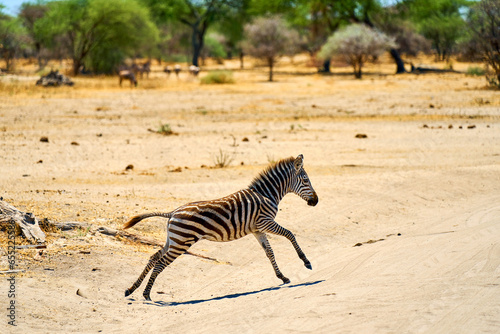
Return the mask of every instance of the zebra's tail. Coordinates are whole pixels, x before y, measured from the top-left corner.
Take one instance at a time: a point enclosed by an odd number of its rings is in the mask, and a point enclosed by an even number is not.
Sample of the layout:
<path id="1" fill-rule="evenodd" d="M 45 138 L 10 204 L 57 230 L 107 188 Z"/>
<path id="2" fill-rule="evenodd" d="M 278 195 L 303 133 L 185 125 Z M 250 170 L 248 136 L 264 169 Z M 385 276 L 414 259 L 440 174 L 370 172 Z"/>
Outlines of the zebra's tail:
<path id="1" fill-rule="evenodd" d="M 173 214 L 171 213 L 173 212 L 165 213 L 157 212 L 153 212 L 151 213 L 147 213 L 135 216 L 131 218 L 128 222 L 123 225 L 123 229 L 127 229 L 133 226 L 138 223 L 142 220 L 148 218 L 158 216 L 166 218 L 171 218 Z"/>

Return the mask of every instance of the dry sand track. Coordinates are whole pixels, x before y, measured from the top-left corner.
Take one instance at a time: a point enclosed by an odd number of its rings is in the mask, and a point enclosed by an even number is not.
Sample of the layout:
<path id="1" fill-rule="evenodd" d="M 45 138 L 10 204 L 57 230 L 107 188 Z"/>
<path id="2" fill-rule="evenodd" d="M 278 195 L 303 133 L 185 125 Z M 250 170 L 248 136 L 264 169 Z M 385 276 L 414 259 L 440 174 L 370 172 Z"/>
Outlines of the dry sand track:
<path id="1" fill-rule="evenodd" d="M 122 333 L 126 332 L 251 333 L 498 333 L 500 326 L 500 93 L 482 89 L 483 80 L 457 74 L 418 76 L 369 75 L 361 82 L 348 77 L 278 74 L 276 83 L 264 83 L 265 72 L 236 72 L 237 85 L 201 86 L 194 80 L 162 81 L 154 75 L 135 90 L 114 88 L 115 82 L 104 78 L 97 88 L 81 88 L 96 79 L 78 79 L 74 89 L 52 90 L 4 90 L 0 97 L 0 188 L 4 199 L 17 207 L 57 221 L 80 221 L 117 228 L 131 216 L 145 211 L 170 210 L 189 201 L 221 197 L 246 186 L 269 161 L 302 153 L 305 158 L 305 167 L 319 196 L 319 204 L 313 208 L 291 194 L 282 201 L 277 221 L 292 231 L 314 267 L 307 271 L 286 238 L 269 237 L 281 270 L 293 282 L 281 286 L 265 255 L 253 236 L 229 243 L 198 242 L 191 251 L 218 259 L 219 263 L 191 256 L 180 257 L 158 277 L 151 295 L 153 302 L 144 302 L 141 288 L 126 299 L 123 291 L 138 277 L 154 249 L 82 231 L 49 234 L 48 249 L 34 261 L 34 251 L 18 251 L 18 266 L 27 271 L 17 277 L 18 328 L 11 328 L 2 319 L 0 332 L 25 333 L 82 332 Z M 149 219 L 134 227 L 134 233 L 164 239 L 163 219 Z M 233 157 L 230 167 L 211 169 L 220 151 Z M 169 123 L 178 136 L 162 136 L 149 131 L 162 123 Z M 0 283 L 0 303 L 7 303 L 5 285 Z M 378 65 L 373 71 L 390 73 L 393 66 Z M 355 138 L 356 134 L 367 134 L 367 139 Z M 48 143 L 40 142 L 40 136 L 48 136 Z"/>

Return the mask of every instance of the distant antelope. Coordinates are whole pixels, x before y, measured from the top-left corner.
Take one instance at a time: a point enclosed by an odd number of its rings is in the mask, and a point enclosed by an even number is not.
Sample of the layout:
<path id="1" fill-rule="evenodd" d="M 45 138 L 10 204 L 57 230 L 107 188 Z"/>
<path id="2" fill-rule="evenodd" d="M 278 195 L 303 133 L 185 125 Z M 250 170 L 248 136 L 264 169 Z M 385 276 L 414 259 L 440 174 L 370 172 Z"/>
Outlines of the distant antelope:
<path id="1" fill-rule="evenodd" d="M 144 63 L 143 63 L 140 68 L 141 77 L 142 79 L 143 74 L 146 73 L 146 77 L 149 78 L 149 74 L 151 70 L 150 66 L 152 62 L 148 61 Z"/>
<path id="2" fill-rule="evenodd" d="M 146 73 L 146 76 L 149 77 L 149 74 L 151 70 L 150 67 L 150 61 L 148 61 L 142 64 L 135 64 L 137 63 L 132 64 L 132 71 L 133 71 L 135 75 L 139 75 L 141 79 L 143 78 L 143 74 Z"/>
<path id="3" fill-rule="evenodd" d="M 281 160 L 265 169 L 247 188 L 222 198 L 214 200 L 189 203 L 167 213 L 157 212 L 142 214 L 134 217 L 123 226 L 126 230 L 146 218 L 160 216 L 168 219 L 166 245 L 152 256 L 147 265 L 134 284 L 124 292 L 127 297 L 139 287 L 149 271 L 153 270 L 143 294 L 144 298 L 150 301 L 150 293 L 155 280 L 164 268 L 185 252 L 198 241 L 204 239 L 214 241 L 232 241 L 250 234 L 254 235 L 264 250 L 274 269 L 276 276 L 286 284 L 291 281 L 283 275 L 277 266 L 273 252 L 266 236 L 269 233 L 286 237 L 292 244 L 306 268 L 312 269 L 311 264 L 299 246 L 294 235 L 275 221 L 275 217 L 278 211 L 278 204 L 287 193 L 296 193 L 311 206 L 315 206 L 318 202 L 318 197 L 311 184 L 307 174 L 303 167 L 303 155 Z"/>
<path id="4" fill-rule="evenodd" d="M 122 85 L 122 81 L 125 80 L 129 80 L 131 84 L 131 87 L 133 84 L 136 88 L 137 86 L 137 81 L 134 74 L 131 70 L 123 70 L 119 71 L 119 80 L 120 88 Z"/>
<path id="5" fill-rule="evenodd" d="M 179 74 L 181 70 L 181 66 L 179 64 L 175 64 L 177 65 L 174 65 L 174 71 L 177 77 L 179 77 Z"/>
<path id="6" fill-rule="evenodd" d="M 189 68 L 189 72 L 194 76 L 197 76 L 201 69 L 200 68 L 200 67 L 193 65 L 192 64 Z"/>
<path id="7" fill-rule="evenodd" d="M 168 65 L 164 68 L 163 72 L 164 70 L 165 74 L 166 72 L 169 78 L 172 71 L 172 67 Z"/>

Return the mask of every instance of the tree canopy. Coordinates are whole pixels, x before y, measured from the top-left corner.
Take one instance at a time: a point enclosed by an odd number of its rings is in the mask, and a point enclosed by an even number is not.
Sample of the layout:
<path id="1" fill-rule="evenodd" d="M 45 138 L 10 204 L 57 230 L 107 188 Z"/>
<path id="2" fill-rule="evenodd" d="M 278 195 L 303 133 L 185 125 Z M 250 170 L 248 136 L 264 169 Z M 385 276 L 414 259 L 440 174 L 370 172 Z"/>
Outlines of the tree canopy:
<path id="1" fill-rule="evenodd" d="M 286 53 L 291 55 L 299 51 L 308 51 L 314 64 L 319 51 L 331 36 L 352 24 L 363 24 L 392 38 L 397 42 L 389 51 L 397 66 L 396 73 L 406 72 L 404 63 L 422 52 L 436 55 L 436 59 L 447 60 L 450 56 L 461 52 L 461 47 L 474 39 L 487 40 L 491 38 L 474 29 L 474 25 L 481 26 L 489 21 L 480 18 L 478 9 L 484 4 L 497 4 L 499 0 L 400 0 L 391 2 L 380 0 L 105 0 L 35 0 L 23 2 L 18 17 L 6 15 L 0 10 L 0 55 L 5 61 L 9 69 L 13 68 L 14 60 L 19 57 L 34 57 L 38 60 L 39 68 L 43 68 L 48 59 L 70 58 L 73 62 L 73 71 L 75 75 L 84 67 L 94 73 L 111 73 L 126 58 L 140 57 L 186 61 L 198 66 L 200 57 L 213 56 L 220 60 L 238 54 L 243 61 L 243 44 L 249 53 L 256 55 L 257 45 L 251 48 L 250 27 L 244 34 L 244 28 L 250 22 L 263 24 L 265 18 L 279 15 L 284 29 L 294 31 L 284 39 L 293 40 L 284 50 L 275 55 Z M 329 58 L 326 57 L 322 67 L 318 62 L 318 70 L 329 72 Z M 278 57 L 273 56 L 272 65 Z M 281 49 L 278 42 L 275 49 Z M 490 59 L 498 55 L 494 52 Z"/>
<path id="2" fill-rule="evenodd" d="M 156 27 L 150 19 L 148 9 L 134 0 L 68 0 L 62 1 L 49 2 L 47 13 L 35 23 L 35 31 L 44 36 L 46 45 L 49 49 L 60 48 L 67 48 L 66 52 L 73 61 L 73 74 L 77 75 L 83 65 L 97 72 L 110 72 L 113 66 L 120 62 L 127 55 L 132 55 L 135 50 L 143 49 L 154 43 L 158 35 Z"/>
<path id="3" fill-rule="evenodd" d="M 354 24 L 342 29 L 332 35 L 321 49 L 320 54 L 321 58 L 330 58 L 334 55 L 339 55 L 345 59 L 353 68 L 355 77 L 359 79 L 362 77 L 362 70 L 363 64 L 370 60 L 378 57 L 389 48 L 395 48 L 396 44 L 393 39 L 381 32 L 375 30 L 363 24 Z"/>
<path id="4" fill-rule="evenodd" d="M 269 81 L 273 81 L 273 68 L 278 58 L 286 53 L 289 48 L 297 42 L 298 36 L 295 31 L 287 27 L 286 22 L 278 16 L 272 16 L 270 17 L 257 17 L 252 23 L 245 25 L 245 32 L 246 40 L 243 49 L 249 54 L 257 58 L 263 59 L 269 67 Z"/>

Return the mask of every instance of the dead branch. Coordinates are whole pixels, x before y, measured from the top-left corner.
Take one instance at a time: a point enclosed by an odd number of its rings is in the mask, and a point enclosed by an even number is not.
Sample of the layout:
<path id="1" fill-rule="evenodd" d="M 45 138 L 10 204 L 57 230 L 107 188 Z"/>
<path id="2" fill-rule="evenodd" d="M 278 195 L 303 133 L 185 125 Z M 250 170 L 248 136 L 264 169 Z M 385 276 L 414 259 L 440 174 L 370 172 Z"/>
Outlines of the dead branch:
<path id="1" fill-rule="evenodd" d="M 153 246 L 163 247 L 163 243 L 153 238 L 140 236 L 124 231 L 117 230 L 101 226 L 96 231 L 103 234 L 119 238 L 120 237 L 125 238 L 131 241 Z M 225 263 L 227 262 L 222 262 L 214 258 L 209 257 L 187 251 L 185 254 L 198 257 L 219 263 Z"/>
<path id="2" fill-rule="evenodd" d="M 461 73 L 461 72 L 451 69 L 441 69 L 430 67 L 423 67 L 419 66 L 415 67 L 412 63 L 411 65 L 411 69 L 410 73 L 417 74 L 436 73 Z"/>
<path id="3" fill-rule="evenodd" d="M 116 230 L 114 229 L 101 226 L 102 227 L 98 227 L 96 231 L 102 234 L 103 234 L 115 237 L 122 237 L 134 242 L 137 242 L 153 246 L 158 246 L 162 247 L 163 243 L 153 238 L 146 237 L 140 236 L 135 235 L 128 232 Z"/>
<path id="4" fill-rule="evenodd" d="M 13 221 L 17 227 L 21 229 L 22 234 L 29 240 L 41 243 L 45 242 L 45 233 L 41 230 L 39 226 L 38 219 L 31 213 L 22 212 L 13 206 L 4 201 L 0 197 L 0 224 L 12 224 Z"/>

